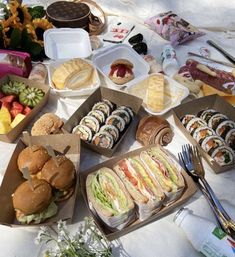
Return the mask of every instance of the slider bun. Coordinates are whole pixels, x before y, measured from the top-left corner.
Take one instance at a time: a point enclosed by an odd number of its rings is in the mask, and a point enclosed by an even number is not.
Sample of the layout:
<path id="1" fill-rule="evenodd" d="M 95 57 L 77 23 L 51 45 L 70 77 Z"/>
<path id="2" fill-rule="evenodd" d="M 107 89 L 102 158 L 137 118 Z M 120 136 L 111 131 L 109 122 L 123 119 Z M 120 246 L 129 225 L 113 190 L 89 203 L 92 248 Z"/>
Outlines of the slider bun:
<path id="1" fill-rule="evenodd" d="M 133 79 L 134 79 L 134 75 L 132 74 L 131 74 L 127 77 L 116 77 L 109 75 L 109 77 L 114 83 L 118 85 L 122 85 L 125 84 Z"/>
<path id="2" fill-rule="evenodd" d="M 128 209 L 131 210 L 134 208 L 134 204 L 130 196 L 119 177 L 110 169 L 105 167 L 104 167 L 100 169 L 95 173 L 87 175 L 86 184 L 86 189 L 88 201 L 92 203 L 92 205 L 99 215 L 100 214 L 106 217 L 111 217 L 113 216 L 112 212 L 108 210 L 103 208 L 101 204 L 99 204 L 99 203 L 94 196 L 91 187 L 92 181 L 95 176 L 97 172 L 102 173 L 107 173 L 111 175 L 116 181 L 119 186 L 119 187 L 124 193 L 128 201 Z"/>
<path id="3" fill-rule="evenodd" d="M 64 156 L 57 156 L 56 158 L 59 164 L 59 167 L 56 166 L 56 164 L 52 158 L 47 162 L 46 163 L 41 171 L 41 178 L 46 180 L 49 184 L 57 189 L 62 190 L 68 189 L 68 188 L 72 186 L 75 180 L 75 168 L 73 163 L 69 159 Z"/>
<path id="4" fill-rule="evenodd" d="M 34 123 L 34 124 L 31 131 L 32 136 L 36 136 L 45 135 L 54 134 L 58 133 L 60 129 L 63 125 L 63 121 L 56 115 L 53 113 L 47 113 L 43 115 Z"/>
<path id="5" fill-rule="evenodd" d="M 21 172 L 22 172 L 24 167 L 28 167 L 30 175 L 34 175 L 40 171 L 46 162 L 50 159 L 50 155 L 48 154 L 46 149 L 42 146 L 34 145 L 30 147 L 27 147 L 21 151 L 18 157 L 17 162 L 18 167 Z"/>
<path id="6" fill-rule="evenodd" d="M 39 213 L 45 209 L 50 203 L 52 196 L 52 191 L 51 187 L 47 182 L 43 180 L 33 179 L 32 181 L 34 189 L 33 191 L 31 187 L 30 182 L 26 181 L 19 185 L 14 193 L 13 198 L 13 203 L 14 209 L 22 212 L 26 215 L 34 214 Z"/>

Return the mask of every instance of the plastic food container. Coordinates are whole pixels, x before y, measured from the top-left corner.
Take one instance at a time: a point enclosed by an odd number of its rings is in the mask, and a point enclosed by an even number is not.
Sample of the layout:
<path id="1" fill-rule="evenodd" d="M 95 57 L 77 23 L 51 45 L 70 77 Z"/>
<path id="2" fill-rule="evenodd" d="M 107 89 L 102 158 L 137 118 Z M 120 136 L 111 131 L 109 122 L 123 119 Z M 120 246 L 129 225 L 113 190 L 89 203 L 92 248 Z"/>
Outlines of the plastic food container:
<path id="1" fill-rule="evenodd" d="M 128 87 L 134 84 L 138 81 L 147 76 L 150 69 L 150 68 L 147 62 L 137 53 L 129 46 L 124 44 L 118 44 L 120 45 L 116 45 L 109 48 L 105 48 L 103 51 L 99 51 L 98 53 L 93 56 L 92 60 L 94 64 L 97 68 L 104 76 L 107 83 L 107 84 L 119 89 L 123 88 L 124 87 Z M 112 80 L 109 79 L 108 75 L 110 71 L 110 67 L 113 62 L 118 59 L 126 59 L 130 61 L 133 65 L 134 67 L 133 66 L 134 79 L 133 79 L 127 83 L 120 85 L 115 84 Z"/>
<path id="2" fill-rule="evenodd" d="M 94 72 L 92 81 L 91 85 L 84 88 L 78 89 L 56 89 L 52 82 L 52 76 L 56 68 L 63 63 L 73 58 L 86 58 L 90 56 L 92 52 L 89 35 L 85 30 L 81 29 L 62 28 L 60 29 L 50 29 L 45 32 L 44 35 L 45 53 L 49 58 L 54 60 L 49 63 L 48 68 L 48 78 L 50 87 L 61 97 L 73 97 L 80 96 L 89 95 L 95 91 L 100 85 L 100 80 L 96 69 L 94 66 Z M 90 61 L 86 60 L 88 63 L 92 63 Z"/>
<path id="3" fill-rule="evenodd" d="M 186 98 L 189 94 L 189 90 L 185 87 L 180 84 L 173 79 L 167 76 L 164 76 L 164 108 L 162 111 L 158 112 L 154 112 L 147 108 L 147 106 L 145 103 L 145 99 L 148 83 L 147 79 L 148 80 L 151 76 L 155 76 L 155 73 L 149 75 L 143 79 L 139 81 L 134 85 L 128 87 L 126 91 L 131 94 L 134 95 L 141 97 L 143 100 L 143 105 L 146 111 L 147 112 L 152 115 L 162 115 L 166 113 L 173 108 L 181 104 L 182 100 Z"/>

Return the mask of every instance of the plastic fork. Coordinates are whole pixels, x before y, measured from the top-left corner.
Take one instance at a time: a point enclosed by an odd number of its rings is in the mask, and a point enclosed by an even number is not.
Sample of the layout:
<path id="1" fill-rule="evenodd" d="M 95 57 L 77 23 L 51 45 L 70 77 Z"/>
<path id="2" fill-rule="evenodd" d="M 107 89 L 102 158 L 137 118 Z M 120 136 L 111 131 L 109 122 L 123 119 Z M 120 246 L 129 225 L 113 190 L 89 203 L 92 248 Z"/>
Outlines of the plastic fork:
<path id="1" fill-rule="evenodd" d="M 212 209 L 219 223 L 225 232 L 234 238 L 235 236 L 235 224 L 228 214 L 224 209 L 220 202 L 217 198 L 214 192 L 204 177 L 205 172 L 203 166 L 201 162 L 200 155 L 198 151 L 197 147 L 194 146 L 193 148 L 188 144 L 182 146 L 182 152 L 178 154 L 179 159 L 180 163 L 185 169 L 187 172 L 194 180 L 198 185 L 202 192 L 209 202 Z"/>

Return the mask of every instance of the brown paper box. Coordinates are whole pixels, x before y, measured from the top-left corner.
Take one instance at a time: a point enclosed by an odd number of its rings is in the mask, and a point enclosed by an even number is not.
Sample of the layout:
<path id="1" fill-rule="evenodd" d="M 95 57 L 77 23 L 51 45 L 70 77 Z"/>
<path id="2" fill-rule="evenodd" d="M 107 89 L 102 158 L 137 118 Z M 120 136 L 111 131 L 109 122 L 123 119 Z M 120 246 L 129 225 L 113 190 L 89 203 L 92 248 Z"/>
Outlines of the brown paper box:
<path id="1" fill-rule="evenodd" d="M 134 119 L 136 119 L 142 103 L 142 99 L 119 91 L 114 90 L 107 88 L 101 87 L 96 90 L 93 94 L 89 96 L 85 102 L 81 105 L 67 121 L 63 127 L 63 131 L 71 133 L 73 128 L 78 125 L 81 119 L 88 114 L 88 112 L 92 110 L 93 105 L 103 99 L 107 99 L 116 104 L 117 106 L 124 105 L 131 107 L 135 115 Z M 136 122 L 132 121 L 131 123 L 114 146 L 112 149 L 108 149 L 99 147 L 93 144 L 82 141 L 82 145 L 102 155 L 110 157 L 112 156 L 120 144 L 123 139 L 130 129 L 130 127 Z"/>
<path id="2" fill-rule="evenodd" d="M 14 142 L 14 141 L 20 134 L 23 130 L 32 120 L 43 107 L 47 102 L 49 97 L 50 89 L 48 86 L 28 79 L 13 75 L 7 75 L 0 79 L 0 86 L 5 83 L 9 81 L 16 81 L 23 82 L 27 85 L 31 87 L 33 86 L 34 87 L 42 89 L 45 93 L 44 97 L 43 98 L 40 102 L 40 103 L 36 105 L 28 115 L 14 128 L 9 132 L 6 134 L 0 134 L 0 141 L 9 142 L 9 143 Z"/>
<path id="3" fill-rule="evenodd" d="M 187 114 L 193 114 L 195 115 L 200 111 L 204 109 L 214 109 L 224 114 L 230 119 L 235 122 L 235 108 L 227 102 L 220 96 L 216 95 L 211 95 L 205 97 L 199 98 L 176 107 L 172 109 L 172 110 L 174 117 L 175 122 L 178 127 L 183 133 L 191 143 L 193 145 L 197 145 L 203 158 L 205 159 L 215 173 L 220 173 L 231 169 L 235 167 L 235 164 L 228 165 L 224 166 L 221 166 L 217 163 L 207 154 L 190 134 L 183 125 L 180 120 L 180 118 Z"/>
<path id="4" fill-rule="evenodd" d="M 197 190 L 197 188 L 191 177 L 184 171 L 182 173 L 185 180 L 185 187 L 183 192 L 180 198 L 169 205 L 161 208 L 158 212 L 147 219 L 143 221 L 136 220 L 135 222 L 120 230 L 112 231 L 107 227 L 106 227 L 104 222 L 100 221 L 102 220 L 90 210 L 87 198 L 86 191 L 86 179 L 89 174 L 98 170 L 103 167 L 107 167 L 112 169 L 115 164 L 120 160 L 129 157 L 138 155 L 142 151 L 154 147 L 150 146 L 143 147 L 138 149 L 127 153 L 118 157 L 113 158 L 96 166 L 85 171 L 80 173 L 80 180 L 82 193 L 87 206 L 90 212 L 94 219 L 96 224 L 108 240 L 113 240 L 118 238 L 128 233 L 146 225 L 163 217 L 188 200 Z"/>
<path id="5" fill-rule="evenodd" d="M 42 136 L 30 137 L 32 144 L 35 144 L 45 146 L 49 144 L 57 153 L 65 154 L 74 164 L 76 168 L 77 178 L 74 194 L 67 200 L 57 203 L 58 207 L 58 211 L 55 216 L 39 224 L 35 224 L 23 225 L 18 222 L 15 218 L 15 213 L 12 202 L 12 195 L 17 187 L 23 182 L 25 181 L 22 174 L 18 169 L 17 163 L 17 159 L 19 154 L 26 146 L 23 141 L 22 137 L 17 144 L 9 163 L 2 182 L 0 189 L 0 206 L 2 206 L 0 213 L 0 224 L 11 226 L 30 226 L 51 225 L 60 220 L 66 220 L 70 223 L 73 216 L 75 200 L 76 200 L 76 194 L 78 187 L 79 178 L 78 176 L 80 160 L 80 138 L 76 135 L 72 135 L 68 134 L 66 135 L 56 135 Z"/>

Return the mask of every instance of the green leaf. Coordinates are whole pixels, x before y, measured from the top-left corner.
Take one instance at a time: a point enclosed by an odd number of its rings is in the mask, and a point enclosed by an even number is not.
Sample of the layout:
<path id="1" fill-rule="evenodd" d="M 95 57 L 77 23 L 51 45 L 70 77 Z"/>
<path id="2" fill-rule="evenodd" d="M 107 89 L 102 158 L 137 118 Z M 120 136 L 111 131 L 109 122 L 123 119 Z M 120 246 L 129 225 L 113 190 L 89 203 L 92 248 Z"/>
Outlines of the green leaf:
<path id="1" fill-rule="evenodd" d="M 23 49 L 27 49 L 30 45 L 31 42 L 32 44 L 32 40 L 30 34 L 28 33 L 26 28 L 24 28 L 22 32 L 22 41 L 21 39 L 22 43 L 21 41 L 22 47 Z"/>
<path id="2" fill-rule="evenodd" d="M 21 31 L 18 28 L 14 28 L 11 34 L 10 40 L 10 44 L 9 46 L 14 49 L 20 46 L 22 37 Z"/>
<path id="3" fill-rule="evenodd" d="M 46 13 L 43 6 L 36 6 L 32 8 L 28 8 L 28 10 L 30 14 L 32 17 L 32 19 L 41 18 L 43 18 L 44 17 Z"/>
<path id="4" fill-rule="evenodd" d="M 28 49 L 27 49 L 32 56 L 33 57 L 39 56 L 43 50 L 43 47 L 39 46 L 41 45 L 35 42 L 32 42 L 28 44 Z"/>

